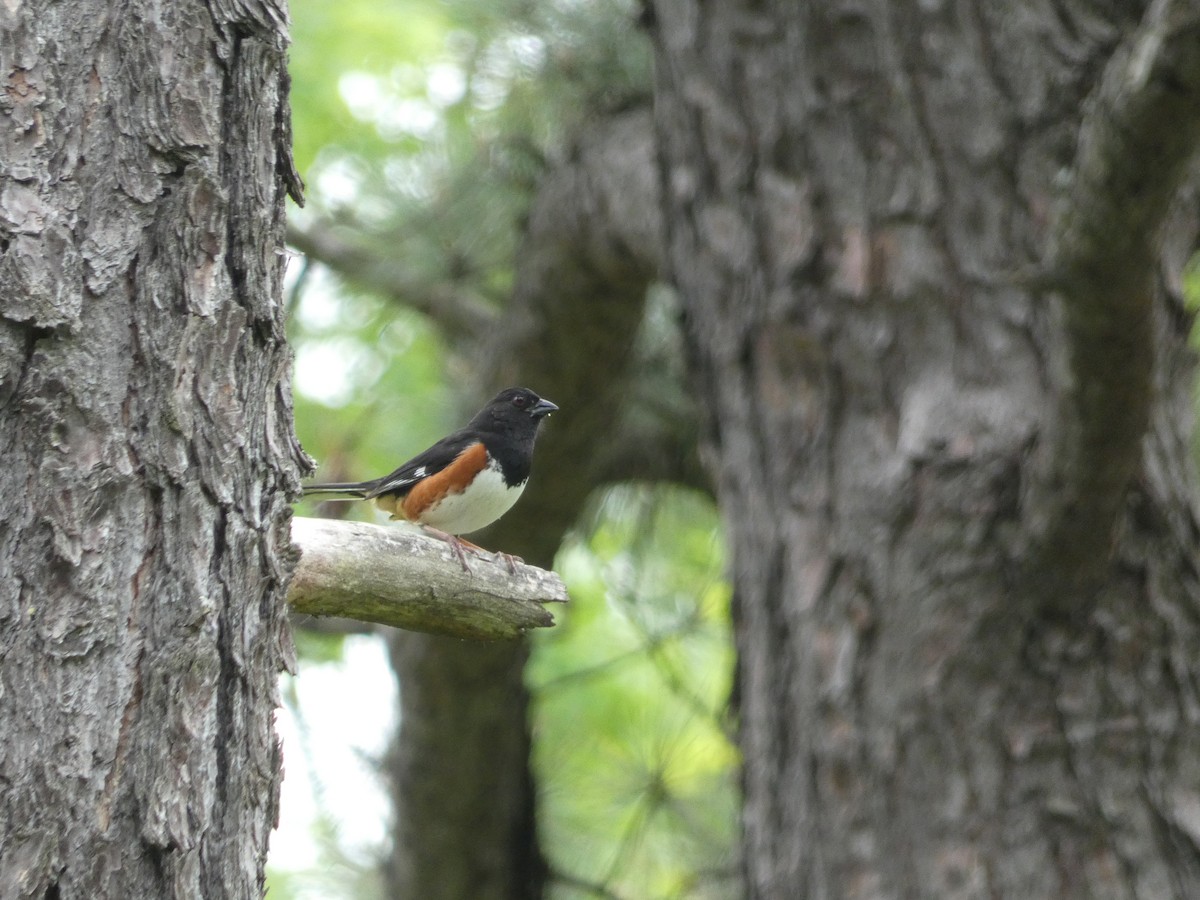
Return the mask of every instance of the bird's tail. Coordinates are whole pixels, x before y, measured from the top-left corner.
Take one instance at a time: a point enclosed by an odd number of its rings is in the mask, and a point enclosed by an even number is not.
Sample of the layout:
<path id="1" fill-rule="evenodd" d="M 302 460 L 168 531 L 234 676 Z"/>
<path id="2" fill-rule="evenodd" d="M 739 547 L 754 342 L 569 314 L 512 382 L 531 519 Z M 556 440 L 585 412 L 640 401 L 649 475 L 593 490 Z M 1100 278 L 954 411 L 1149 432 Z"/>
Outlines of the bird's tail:
<path id="1" fill-rule="evenodd" d="M 360 483 L 331 483 L 308 485 L 303 488 L 304 495 L 321 494 L 325 493 L 343 495 L 325 498 L 330 501 L 343 500 L 366 499 L 372 482 Z"/>

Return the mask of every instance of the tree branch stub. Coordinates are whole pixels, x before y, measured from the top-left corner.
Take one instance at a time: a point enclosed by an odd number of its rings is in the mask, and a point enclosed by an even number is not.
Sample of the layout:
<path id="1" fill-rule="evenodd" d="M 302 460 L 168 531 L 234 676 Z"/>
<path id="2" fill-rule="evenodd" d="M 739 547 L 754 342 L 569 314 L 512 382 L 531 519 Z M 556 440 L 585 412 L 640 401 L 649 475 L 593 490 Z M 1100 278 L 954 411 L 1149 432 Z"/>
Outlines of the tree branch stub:
<path id="1" fill-rule="evenodd" d="M 468 554 L 469 571 L 465 572 L 448 544 L 411 530 L 359 522 L 295 517 L 292 524 L 292 539 L 302 552 L 287 598 L 295 612 L 317 616 L 336 616 L 394 626 L 399 628 L 473 640 L 502 640 L 518 638 L 532 628 L 553 626 L 555 620 L 544 604 L 567 601 L 567 590 L 557 574 L 518 562 L 514 574 L 498 556 Z"/>
<path id="2" fill-rule="evenodd" d="M 1140 28 L 1112 58 L 1081 127 L 1078 154 L 1051 233 L 1047 266 L 1062 312 L 1065 355 L 1060 373 L 1063 386 L 1046 444 L 1045 473 L 1030 482 L 1041 521 L 1027 570 L 1046 596 L 1067 605 L 1094 589 L 1110 555 L 1112 532 L 1139 463 L 1153 399 L 1154 307 L 1158 260 L 1173 201 L 1194 160 L 1200 120 L 1194 113 L 1200 94 L 1200 3 L 1161 0 L 1151 5 Z"/>

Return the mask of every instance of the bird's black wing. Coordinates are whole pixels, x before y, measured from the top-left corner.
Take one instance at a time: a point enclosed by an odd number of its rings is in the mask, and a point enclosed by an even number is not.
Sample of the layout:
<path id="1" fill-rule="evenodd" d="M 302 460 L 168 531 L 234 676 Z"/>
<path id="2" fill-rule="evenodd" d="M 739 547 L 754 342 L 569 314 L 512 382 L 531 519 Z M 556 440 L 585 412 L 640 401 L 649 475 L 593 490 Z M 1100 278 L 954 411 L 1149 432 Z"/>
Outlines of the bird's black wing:
<path id="1" fill-rule="evenodd" d="M 479 435 L 467 429 L 462 429 L 442 439 L 389 474 L 363 485 L 365 499 L 370 499 L 386 494 L 405 495 L 418 482 L 445 469 L 466 449 L 480 442 Z"/>

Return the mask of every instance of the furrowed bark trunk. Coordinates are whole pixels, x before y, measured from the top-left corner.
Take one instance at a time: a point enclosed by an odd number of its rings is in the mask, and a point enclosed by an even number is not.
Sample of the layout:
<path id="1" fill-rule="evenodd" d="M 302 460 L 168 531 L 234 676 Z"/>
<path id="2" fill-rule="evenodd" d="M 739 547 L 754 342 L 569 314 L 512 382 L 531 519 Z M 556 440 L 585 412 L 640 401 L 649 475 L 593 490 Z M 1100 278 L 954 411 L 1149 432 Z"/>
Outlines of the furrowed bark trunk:
<path id="1" fill-rule="evenodd" d="M 0 147 L 0 492 L 7 499 L 0 531 L 0 891 L 4 898 L 249 897 L 262 895 L 265 848 L 278 811 L 279 750 L 272 726 L 277 676 L 289 648 L 284 590 L 291 566 L 287 494 L 296 492 L 302 455 L 293 437 L 280 297 L 284 191 L 297 188 L 288 153 L 284 9 L 272 2 L 74 0 L 0 5 L 0 69 L 6 80 Z"/>
<path id="2" fill-rule="evenodd" d="M 747 895 L 758 898 L 1120 898 L 1200 896 L 1200 724 L 1196 490 L 1189 445 L 1193 368 L 1177 273 L 1195 237 L 1194 200 L 1168 215 L 1196 141 L 1196 4 L 1052 4 L 703 2 L 655 1 L 658 118 L 671 271 L 683 294 L 692 361 L 734 562 Z"/>

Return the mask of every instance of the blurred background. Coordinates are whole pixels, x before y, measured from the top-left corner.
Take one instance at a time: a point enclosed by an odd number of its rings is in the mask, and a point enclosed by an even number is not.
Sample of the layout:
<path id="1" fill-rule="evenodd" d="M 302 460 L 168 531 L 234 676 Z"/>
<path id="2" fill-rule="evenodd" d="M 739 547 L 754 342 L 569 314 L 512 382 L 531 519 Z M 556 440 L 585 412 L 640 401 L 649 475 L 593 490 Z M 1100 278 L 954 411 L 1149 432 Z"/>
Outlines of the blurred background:
<path id="1" fill-rule="evenodd" d="M 322 480 L 360 480 L 385 473 L 470 417 L 480 400 L 507 384 L 525 384 L 561 405 L 542 431 L 531 486 L 515 511 L 479 542 L 558 570 L 573 597 L 554 629 L 532 636 L 527 647 L 476 647 L 412 635 L 383 634 L 354 623 L 295 621 L 301 672 L 284 680 L 282 822 L 272 841 L 269 896 L 286 900 L 430 895 L 421 869 L 441 867 L 446 896 L 534 895 L 541 887 L 552 897 L 737 897 L 737 758 L 727 714 L 733 662 L 722 540 L 711 493 L 695 456 L 693 413 L 684 394 L 675 298 L 655 280 L 657 227 L 653 188 L 632 197 L 592 176 L 594 155 L 634 168 L 643 183 L 653 185 L 654 160 L 637 127 L 649 108 L 651 52 L 634 2 L 482 0 L 292 0 L 292 105 L 296 163 L 307 184 L 307 206 L 293 209 L 288 289 L 297 431 Z M 368 504 L 307 505 L 298 514 L 375 518 Z M 445 872 L 474 869 L 461 884 Z"/>
<path id="2" fill-rule="evenodd" d="M 1075 152 L 1124 109 L 1103 87 L 1154 46 L 1171 4 L 644 4 L 625 0 L 294 0 L 291 65 L 296 163 L 308 183 L 308 203 L 291 217 L 289 293 L 298 433 L 325 481 L 381 476 L 464 420 L 499 387 L 525 384 L 561 406 L 543 429 L 525 496 L 479 543 L 562 573 L 573 599 L 554 628 L 509 645 L 472 644 L 334 622 L 296 621 L 301 674 L 285 682 L 283 823 L 271 846 L 272 898 L 715 898 L 788 895 L 795 885 L 846 896 L 1192 896 L 1196 869 L 1197 577 L 1193 442 L 1195 267 L 1177 279 L 1200 234 L 1193 179 L 1158 232 L 1131 226 L 1147 176 L 1175 170 L 1115 153 L 1112 166 L 1130 177 L 1087 182 Z M 726 544 L 697 446 L 720 447 Z M 685 366 L 679 300 L 658 278 L 669 269 L 686 289 L 691 366 Z M 1064 208 L 1104 239 L 1075 260 Z M 365 503 L 299 507 L 300 514 L 374 516 Z M 1153 334 L 1126 341 L 1150 320 L 1126 285 L 1154 292 Z M 733 557 L 739 582 L 732 618 L 726 562 Z M 733 677 L 735 631 L 745 692 Z M 1089 200 L 1111 188 L 1112 211 Z M 1064 310 L 1089 326 L 1060 327 Z"/>

